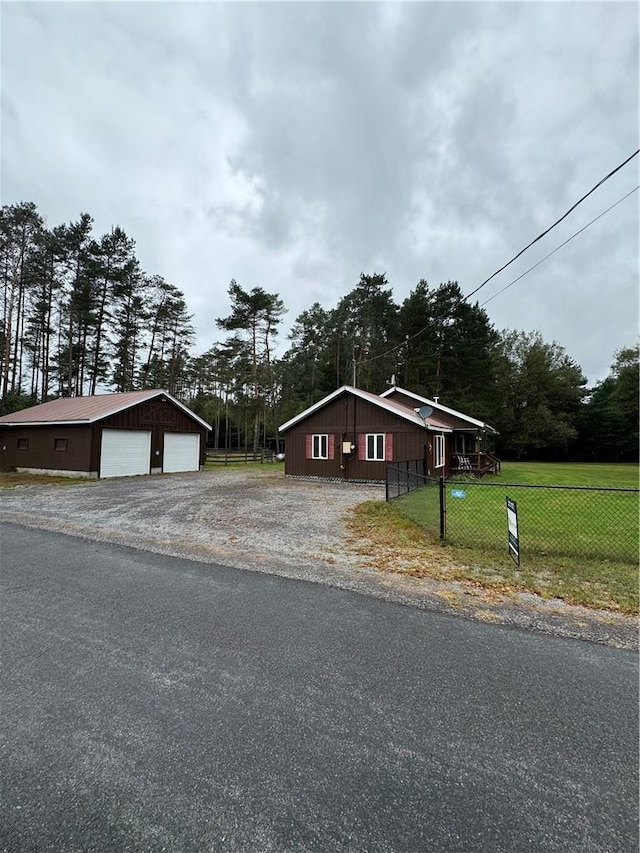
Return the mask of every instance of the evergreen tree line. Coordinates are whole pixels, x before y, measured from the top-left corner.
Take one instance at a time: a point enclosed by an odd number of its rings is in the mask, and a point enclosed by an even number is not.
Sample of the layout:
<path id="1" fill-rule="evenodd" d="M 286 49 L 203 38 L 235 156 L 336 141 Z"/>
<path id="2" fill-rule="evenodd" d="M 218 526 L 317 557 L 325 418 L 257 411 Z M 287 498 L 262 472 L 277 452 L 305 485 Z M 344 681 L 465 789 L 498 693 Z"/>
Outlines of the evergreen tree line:
<path id="1" fill-rule="evenodd" d="M 9 411 L 59 396 L 79 396 L 98 393 L 105 386 L 117 391 L 162 387 L 180 396 L 187 392 L 187 367 L 194 334 L 183 293 L 160 276 L 144 273 L 135 255 L 135 242 L 118 226 L 100 237 L 93 236 L 93 218 L 84 212 L 76 222 L 48 229 L 33 202 L 1 207 L 0 216 L 0 274 L 2 278 L 2 316 L 0 330 L 0 375 L 3 411 Z"/>
<path id="2" fill-rule="evenodd" d="M 5 413 L 55 397 L 164 387 L 213 425 L 212 443 L 220 447 L 273 445 L 278 425 L 345 383 L 379 394 L 392 382 L 494 425 L 499 432 L 496 450 L 506 458 L 580 459 L 606 461 L 638 459 L 638 346 L 617 351 L 609 377 L 590 390 L 580 367 L 558 343 L 546 343 L 538 332 L 496 331 L 483 308 L 466 302 L 457 282 L 451 280 L 433 287 L 422 279 L 399 305 L 384 274 L 362 274 L 354 288 L 329 310 L 316 303 L 295 319 L 284 356 L 274 357 L 275 344 L 285 308 L 282 298 L 259 287 L 247 290 L 233 280 L 228 287 L 230 314 L 214 319 L 222 340 L 200 355 L 191 354 L 195 334 L 182 291 L 159 276 L 144 273 L 135 255 L 135 243 L 117 226 L 99 239 L 92 235 L 92 217 L 83 213 L 77 222 L 48 229 L 32 202 L 2 207 L 0 221 L 0 258 L 3 290 L 0 341 L 1 410 Z"/>

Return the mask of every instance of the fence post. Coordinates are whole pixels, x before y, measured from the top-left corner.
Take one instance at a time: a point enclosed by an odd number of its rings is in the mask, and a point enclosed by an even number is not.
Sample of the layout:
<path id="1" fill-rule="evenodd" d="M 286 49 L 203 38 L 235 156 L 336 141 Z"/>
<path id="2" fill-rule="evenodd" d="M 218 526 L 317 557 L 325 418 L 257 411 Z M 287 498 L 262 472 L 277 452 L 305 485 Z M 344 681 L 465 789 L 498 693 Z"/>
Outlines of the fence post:
<path id="1" fill-rule="evenodd" d="M 439 496 L 440 518 L 440 538 L 441 540 L 445 539 L 446 533 L 446 493 L 445 480 L 444 476 L 441 476 L 439 482 Z"/>
<path id="2" fill-rule="evenodd" d="M 385 501 L 388 502 L 389 500 L 389 467 L 388 462 L 385 467 Z"/>

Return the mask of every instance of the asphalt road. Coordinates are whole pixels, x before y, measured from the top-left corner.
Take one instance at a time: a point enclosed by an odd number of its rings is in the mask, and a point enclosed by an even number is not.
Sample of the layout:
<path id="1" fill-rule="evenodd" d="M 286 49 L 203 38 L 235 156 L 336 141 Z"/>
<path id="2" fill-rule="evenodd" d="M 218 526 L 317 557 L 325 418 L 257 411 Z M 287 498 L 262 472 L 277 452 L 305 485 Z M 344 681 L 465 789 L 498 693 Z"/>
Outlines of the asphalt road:
<path id="1" fill-rule="evenodd" d="M 2 748 L 0 849 L 4 851 L 328 851 L 450 851 L 490 853 L 528 851 L 634 851 L 638 849 L 638 677 L 636 653 L 440 615 L 310 583 L 183 560 L 6 524 L 1 530 Z"/>

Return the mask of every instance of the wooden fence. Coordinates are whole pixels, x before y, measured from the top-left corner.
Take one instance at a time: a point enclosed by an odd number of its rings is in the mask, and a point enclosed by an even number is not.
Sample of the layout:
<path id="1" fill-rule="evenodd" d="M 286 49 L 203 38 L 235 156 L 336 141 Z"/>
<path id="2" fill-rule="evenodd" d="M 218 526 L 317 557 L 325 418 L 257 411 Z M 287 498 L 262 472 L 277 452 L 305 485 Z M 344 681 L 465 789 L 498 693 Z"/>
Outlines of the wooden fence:
<path id="1" fill-rule="evenodd" d="M 207 448 L 207 462 L 224 465 L 237 464 L 274 462 L 275 456 L 272 450 L 260 448 L 256 451 L 252 448 Z"/>

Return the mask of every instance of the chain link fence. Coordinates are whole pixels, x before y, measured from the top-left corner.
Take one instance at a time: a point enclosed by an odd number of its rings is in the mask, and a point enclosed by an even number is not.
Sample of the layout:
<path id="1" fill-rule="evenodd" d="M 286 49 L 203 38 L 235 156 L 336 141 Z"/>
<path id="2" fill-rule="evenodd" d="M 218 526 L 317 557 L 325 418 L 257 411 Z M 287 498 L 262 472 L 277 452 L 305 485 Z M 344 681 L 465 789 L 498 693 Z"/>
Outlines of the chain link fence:
<path id="1" fill-rule="evenodd" d="M 417 470 L 403 473 L 401 464 L 387 474 L 387 499 L 400 499 L 403 514 L 420 524 L 428 533 L 439 536 L 449 544 L 487 551 L 505 551 L 507 547 L 507 528 L 506 502 L 507 496 L 517 504 L 521 556 L 567 556 L 638 564 L 640 536 L 640 491 L 636 489 L 573 486 L 507 484 L 477 480 L 457 480 L 439 481 L 420 476 Z"/>
<path id="2" fill-rule="evenodd" d="M 420 460 L 413 460 L 406 462 L 386 465 L 386 501 L 395 500 L 402 505 L 403 514 L 415 521 L 427 532 L 435 536 L 441 535 L 444 518 L 442 513 L 443 501 L 441 493 L 444 485 L 441 479 L 426 476 L 424 462 Z"/>

